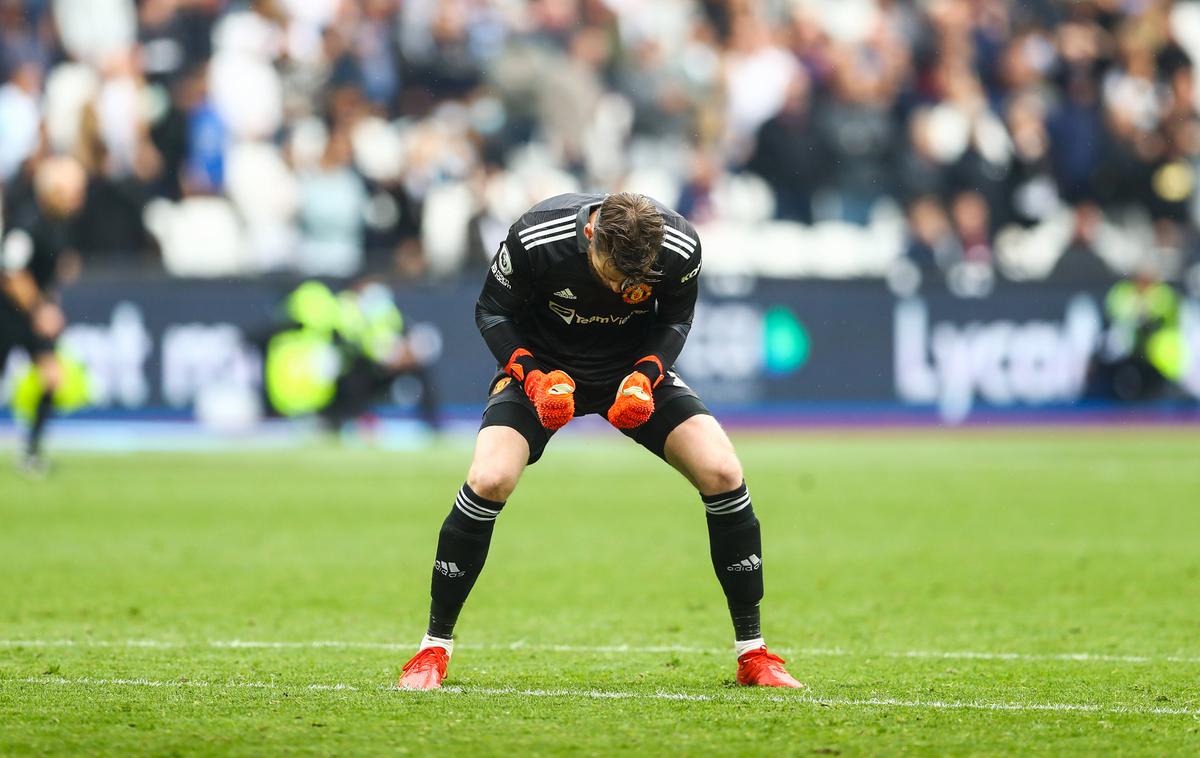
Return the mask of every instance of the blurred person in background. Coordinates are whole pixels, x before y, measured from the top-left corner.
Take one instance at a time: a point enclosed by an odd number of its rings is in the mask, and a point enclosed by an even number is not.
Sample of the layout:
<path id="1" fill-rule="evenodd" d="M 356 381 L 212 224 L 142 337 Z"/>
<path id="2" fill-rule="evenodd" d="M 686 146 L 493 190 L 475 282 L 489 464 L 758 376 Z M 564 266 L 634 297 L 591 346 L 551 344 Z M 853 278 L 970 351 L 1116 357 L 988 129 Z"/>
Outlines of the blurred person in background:
<path id="1" fill-rule="evenodd" d="M 915 199 L 908 208 L 908 220 L 909 236 L 905 250 L 906 259 L 912 264 L 920 275 L 919 285 L 935 288 L 943 283 L 946 273 L 961 257 L 961 248 L 943 206 L 936 196 L 926 194 Z"/>
<path id="2" fill-rule="evenodd" d="M 54 56 L 56 31 L 49 9 L 49 0 L 0 0 L 0 82 L 10 76 L 15 69 L 24 64 L 32 64 L 43 73 L 49 66 Z"/>
<path id="3" fill-rule="evenodd" d="M 340 127 L 330 134 L 318 165 L 300 174 L 300 222 L 303 239 L 300 246 L 298 266 L 306 275 L 351 276 L 360 270 L 363 259 L 362 245 L 368 197 L 363 178 L 353 169 L 350 137 L 346 129 Z"/>
<path id="4" fill-rule="evenodd" d="M 829 168 L 827 152 L 815 128 L 810 77 L 804 69 L 797 69 L 789 84 L 786 98 L 779 112 L 762 124 L 755 137 L 755 147 L 746 167 L 760 176 L 771 186 L 776 198 L 776 217 L 808 224 L 813 222 L 813 197 L 823 176 Z"/>
<path id="5" fill-rule="evenodd" d="M 876 16 L 866 34 L 855 43 L 837 42 L 829 45 L 823 56 L 827 69 L 823 72 L 826 96 L 820 99 L 816 110 L 822 143 L 829 151 L 831 170 L 825 185 L 833 202 L 829 216 L 860 225 L 866 224 L 877 201 L 894 191 L 897 148 L 902 144 L 903 130 L 894 118 L 893 109 L 901 90 L 911 75 L 910 54 L 894 30 L 888 27 L 882 16 Z"/>
<path id="6" fill-rule="evenodd" d="M 186 157 L 184 163 L 183 183 L 187 194 L 222 193 L 225 182 L 225 158 L 232 139 L 229 126 L 209 95 L 206 69 L 201 68 L 192 72 L 176 85 L 175 104 L 185 115 L 187 123 Z"/>
<path id="7" fill-rule="evenodd" d="M 61 365 L 55 353 L 56 340 L 65 327 L 65 319 L 57 298 L 57 286 L 61 274 L 69 279 L 78 274 L 78 256 L 73 252 L 69 223 L 85 201 L 86 175 L 81 165 L 70 157 L 51 157 L 42 160 L 35 169 L 35 202 L 11 213 L 0 247 L 0 369 L 14 346 L 22 348 L 33 362 L 40 377 L 41 395 L 37 399 L 19 464 L 27 473 L 42 474 L 48 469 L 42 453 L 42 438 L 53 409 L 54 394 L 61 380 Z"/>
<path id="8" fill-rule="evenodd" d="M 264 388 L 269 407 L 277 414 L 292 417 L 316 413 L 326 430 L 335 434 L 349 423 L 367 415 L 372 405 L 384 399 L 400 377 L 412 377 L 418 385 L 417 409 L 430 430 L 440 428 L 440 413 L 428 353 L 408 336 L 404 319 L 388 286 L 367 278 L 335 294 L 326 284 L 316 280 L 305 281 L 284 299 L 279 321 L 255 340 L 264 353 Z"/>
<path id="9" fill-rule="evenodd" d="M 451 274 L 484 256 L 460 250 L 478 235 L 444 227 L 476 223 L 494 184 L 531 199 L 555 192 L 619 184 L 632 170 L 650 170 L 685 215 L 698 224 L 741 224 L 726 191 L 738 171 L 749 170 L 767 180 L 775 218 L 817 225 L 832 221 L 867 225 L 894 198 L 904 209 L 931 197 L 960 222 L 979 219 L 962 193 L 978 193 L 986 203 L 986 231 L 970 223 L 968 247 L 981 252 L 1009 227 L 1031 230 L 1062 223 L 1069 212 L 1106 233 L 1074 235 L 1069 248 L 1072 258 L 1110 258 L 1108 247 L 1149 234 L 1157 247 L 1182 249 L 1200 235 L 1199 148 L 1193 56 L 1200 48 L 1200 32 L 1184 18 L 1190 5 L 1159 0 L 1004 3 L 1000 0 L 866 0 L 854 3 L 773 3 L 724 0 L 631 3 L 555 0 L 511 4 L 490 0 L 336 2 L 332 0 L 47 0 L 37 3 L 0 0 L 0 179 L 5 197 L 28 195 L 29 175 L 21 170 L 45 132 L 54 151 L 77 153 L 90 175 L 81 253 L 101 250 L 122 265 L 117 248 L 150 245 L 134 218 L 150 200 L 230 195 L 225 166 L 247 143 L 274 148 L 301 125 L 317 121 L 333 136 L 324 156 L 286 166 L 307 198 L 297 218 L 305 240 L 299 251 L 235 262 L 229 273 L 260 273 L 288 265 L 299 270 L 350 276 L 384 270 L 410 278 Z M 404 163 L 382 183 L 365 168 L 370 150 L 348 161 L 343 143 L 369 117 L 403 144 Z M 457 216 L 429 198 L 464 187 Z M 261 218 L 242 217 L 247 238 L 262 239 Z M 1096 283 L 1112 278 L 1102 266 L 1088 273 Z M 626 146 L 639 165 L 611 157 Z M 996 274 L 1005 274 L 1006 255 L 997 254 Z M 484 164 L 489 181 L 471 181 Z"/>
<path id="10" fill-rule="evenodd" d="M 128 50 L 137 39 L 137 18 L 135 0 L 52 0 L 54 19 L 64 51 L 74 59 L 93 66 L 103 66 L 110 56 Z"/>
<path id="11" fill-rule="evenodd" d="M 1094 200 L 1095 175 L 1103 157 L 1103 105 L 1097 76 L 1103 68 L 1106 34 L 1097 24 L 1086 20 L 1071 20 L 1061 26 L 1058 32 L 1059 66 L 1057 76 L 1062 97 L 1047 117 L 1047 128 L 1051 141 L 1051 164 L 1060 193 L 1067 202 L 1076 205 Z"/>
<path id="12" fill-rule="evenodd" d="M 151 188 L 164 176 L 164 162 L 151 137 L 150 125 L 145 117 L 145 85 L 133 50 L 111 54 L 103 70 L 103 79 L 95 99 L 81 110 L 75 153 L 89 176 L 85 202 L 76 224 L 75 238 L 78 249 L 87 251 L 87 261 L 127 267 L 140 262 L 151 244 L 142 219 Z"/>
<path id="13" fill-rule="evenodd" d="M 1125 402 L 1145 401 L 1165 396 L 1173 383 L 1181 379 L 1188 363 L 1184 338 L 1180 330 L 1180 299 L 1173 287 L 1162 281 L 1154 265 L 1145 262 L 1137 276 L 1114 284 L 1105 297 L 1104 310 L 1107 327 L 1101 347 L 1096 356 L 1093 383 L 1101 394 Z"/>
<path id="14" fill-rule="evenodd" d="M 333 399 L 320 413 L 330 429 L 338 429 L 348 422 L 366 415 L 372 405 L 382 400 L 401 377 L 412 377 L 418 385 L 417 405 L 420 416 L 430 429 L 437 430 L 440 426 L 438 401 L 427 358 L 406 333 L 404 318 L 389 287 L 377 281 L 363 280 L 338 294 L 341 316 L 341 337 L 346 344 L 343 369 L 337 380 Z"/>
<path id="15" fill-rule="evenodd" d="M 0 89 L 0 184 L 10 182 L 27 159 L 33 155 L 39 144 L 41 79 L 40 69 L 32 63 L 22 63 L 14 70 Z"/>

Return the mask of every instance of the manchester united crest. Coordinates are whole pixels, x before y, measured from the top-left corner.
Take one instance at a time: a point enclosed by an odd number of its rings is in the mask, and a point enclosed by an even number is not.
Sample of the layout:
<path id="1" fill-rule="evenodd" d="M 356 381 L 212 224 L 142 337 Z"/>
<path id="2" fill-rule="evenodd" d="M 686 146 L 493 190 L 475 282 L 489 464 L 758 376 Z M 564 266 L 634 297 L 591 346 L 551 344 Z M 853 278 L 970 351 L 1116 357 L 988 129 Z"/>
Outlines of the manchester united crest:
<path id="1" fill-rule="evenodd" d="M 496 382 L 491 391 L 490 395 L 496 395 L 507 387 L 512 381 L 510 377 L 503 377 Z"/>
<path id="2" fill-rule="evenodd" d="M 638 284 L 628 287 L 623 291 L 622 296 L 624 302 L 630 304 L 638 304 L 643 302 L 651 296 L 652 292 L 652 287 L 647 284 Z"/>

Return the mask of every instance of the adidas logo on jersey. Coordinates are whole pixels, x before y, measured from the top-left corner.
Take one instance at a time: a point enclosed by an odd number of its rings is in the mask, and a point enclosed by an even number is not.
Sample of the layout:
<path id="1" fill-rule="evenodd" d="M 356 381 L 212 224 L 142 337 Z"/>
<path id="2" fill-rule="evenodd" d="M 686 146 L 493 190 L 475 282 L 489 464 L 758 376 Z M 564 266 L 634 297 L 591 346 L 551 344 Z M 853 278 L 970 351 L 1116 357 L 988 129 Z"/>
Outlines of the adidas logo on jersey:
<path id="1" fill-rule="evenodd" d="M 444 575 L 450 578 L 455 578 L 464 576 L 466 572 L 458 568 L 455 562 L 435 561 L 435 570 Z"/>
<path id="2" fill-rule="evenodd" d="M 757 570 L 761 568 L 762 562 L 760 558 L 755 554 L 751 554 L 749 557 L 742 560 L 727 567 L 727 571 L 734 572 L 745 572 Z"/>
<path id="3" fill-rule="evenodd" d="M 572 292 L 569 287 L 554 293 L 554 296 L 559 297 L 566 299 L 577 299 L 576 295 Z"/>

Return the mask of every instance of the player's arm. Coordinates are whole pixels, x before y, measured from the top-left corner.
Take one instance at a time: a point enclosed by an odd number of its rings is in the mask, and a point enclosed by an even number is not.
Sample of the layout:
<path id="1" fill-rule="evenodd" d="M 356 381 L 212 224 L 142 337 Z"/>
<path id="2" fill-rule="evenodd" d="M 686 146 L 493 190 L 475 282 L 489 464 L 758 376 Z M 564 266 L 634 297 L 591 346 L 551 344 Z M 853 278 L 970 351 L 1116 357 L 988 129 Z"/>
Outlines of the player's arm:
<path id="1" fill-rule="evenodd" d="M 574 415 L 573 393 L 575 389 L 574 381 L 562 370 L 545 372 L 529 348 L 515 321 L 515 317 L 526 305 L 531 297 L 533 269 L 528 253 L 521 244 L 514 226 L 493 259 L 482 291 L 476 305 L 476 323 L 486 344 L 503 370 L 521 384 L 537 411 L 541 422 L 548 429 L 555 430 L 566 424 Z"/>
<path id="2" fill-rule="evenodd" d="M 485 342 L 501 367 L 520 382 L 526 372 L 538 367 L 534 360 L 521 357 L 514 364 L 514 354 L 524 349 L 527 353 L 526 343 L 515 322 L 515 318 L 526 305 L 531 297 L 533 271 L 528 254 L 521 245 L 514 226 L 493 258 L 475 309 L 476 324 Z"/>
<path id="3" fill-rule="evenodd" d="M 27 231 L 20 228 L 14 228 L 5 235 L 0 250 L 0 286 L 8 297 L 19 309 L 31 314 L 43 298 L 34 278 L 27 268 L 34 251 L 34 243 Z"/>
<path id="4" fill-rule="evenodd" d="M 659 296 L 655 322 L 648 333 L 644 347 L 640 352 L 645 356 L 635 367 L 655 384 L 660 381 L 664 372 L 674 364 L 683 348 L 691 328 L 698 295 L 698 275 L 701 265 L 698 248 L 694 258 L 695 263 L 679 276 L 671 275 L 671 281 L 664 283 L 666 291 Z"/>
<path id="5" fill-rule="evenodd" d="M 701 266 L 701 249 L 697 237 L 689 227 L 689 239 L 694 240 L 694 250 L 668 236 L 665 241 L 662 255 L 683 257 L 679 250 L 689 251 L 684 266 L 664 266 L 667 272 L 659 284 L 655 319 L 639 352 L 641 356 L 618 387 L 616 398 L 607 415 L 613 425 L 623 429 L 635 428 L 646 422 L 654 411 L 653 390 L 662 380 L 667 370 L 674 364 L 683 348 L 691 327 L 698 295 L 698 277 Z"/>
<path id="6" fill-rule="evenodd" d="M 30 318 L 34 332 L 39 335 L 52 338 L 59 334 L 65 326 L 65 318 L 62 311 L 50 293 L 42 290 L 28 267 L 34 254 L 34 243 L 28 232 L 17 226 L 6 234 L 0 247 L 0 288 L 13 303 Z"/>
<path id="7" fill-rule="evenodd" d="M 40 293 L 31 275 L 26 271 L 7 271 L 0 274 L 0 286 L 8 297 L 19 308 L 27 313 L 31 312 L 40 300 Z"/>

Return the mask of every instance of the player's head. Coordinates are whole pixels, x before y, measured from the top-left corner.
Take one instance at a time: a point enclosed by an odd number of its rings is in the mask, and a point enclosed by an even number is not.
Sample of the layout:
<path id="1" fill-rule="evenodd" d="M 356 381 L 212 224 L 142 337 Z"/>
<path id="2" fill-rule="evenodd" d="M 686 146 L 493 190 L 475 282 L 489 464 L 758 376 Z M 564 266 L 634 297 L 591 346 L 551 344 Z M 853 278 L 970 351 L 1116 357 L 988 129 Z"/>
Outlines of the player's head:
<path id="1" fill-rule="evenodd" d="M 58 217 L 68 217 L 74 215 L 83 204 L 87 183 L 87 175 L 78 161 L 68 156 L 54 156 L 42 160 L 35 173 L 35 188 L 40 205 L 49 214 Z"/>
<path id="2" fill-rule="evenodd" d="M 592 221 L 587 224 L 584 231 L 590 241 L 588 253 L 590 266 L 595 276 L 612 291 L 620 292 L 629 287 L 646 282 L 653 276 L 663 238 L 664 221 L 660 212 L 644 195 L 628 192 L 612 194 L 604 200 Z"/>

